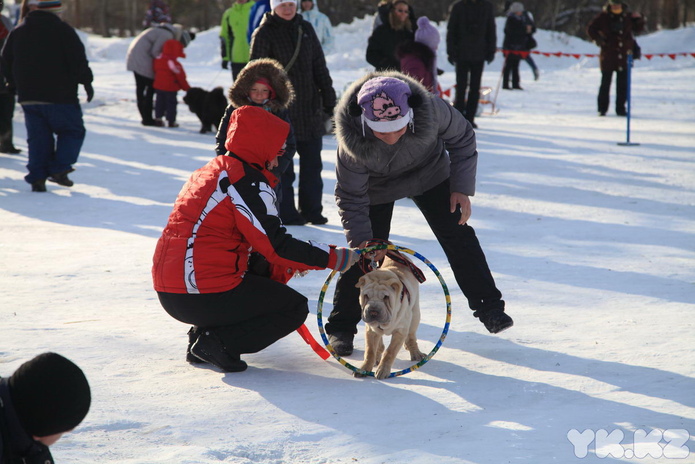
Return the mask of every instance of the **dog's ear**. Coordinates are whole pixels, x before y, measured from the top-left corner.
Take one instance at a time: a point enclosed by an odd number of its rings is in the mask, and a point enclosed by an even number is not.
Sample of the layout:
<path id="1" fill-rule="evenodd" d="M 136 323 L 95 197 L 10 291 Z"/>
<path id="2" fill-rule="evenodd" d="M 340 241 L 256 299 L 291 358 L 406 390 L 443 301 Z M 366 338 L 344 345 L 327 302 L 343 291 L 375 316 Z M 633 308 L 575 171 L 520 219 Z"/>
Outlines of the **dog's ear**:
<path id="1" fill-rule="evenodd" d="M 361 276 L 355 286 L 356 288 L 360 288 L 364 286 L 366 283 L 366 279 L 367 281 L 366 275 Z"/>
<path id="2" fill-rule="evenodd" d="M 386 283 L 397 293 L 395 294 L 399 294 L 402 290 L 403 286 L 403 284 L 400 279 L 396 278 L 392 278 Z"/>

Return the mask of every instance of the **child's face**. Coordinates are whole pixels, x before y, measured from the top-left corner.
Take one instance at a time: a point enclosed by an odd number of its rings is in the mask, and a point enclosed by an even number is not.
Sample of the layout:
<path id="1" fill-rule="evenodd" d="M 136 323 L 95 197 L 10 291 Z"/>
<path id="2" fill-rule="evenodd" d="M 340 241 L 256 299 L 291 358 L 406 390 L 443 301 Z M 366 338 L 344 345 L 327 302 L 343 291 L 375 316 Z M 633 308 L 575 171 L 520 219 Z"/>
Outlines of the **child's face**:
<path id="1" fill-rule="evenodd" d="M 265 85 L 261 83 L 254 83 L 249 92 L 249 97 L 251 101 L 257 104 L 263 104 L 266 100 L 270 98 L 270 89 Z"/>

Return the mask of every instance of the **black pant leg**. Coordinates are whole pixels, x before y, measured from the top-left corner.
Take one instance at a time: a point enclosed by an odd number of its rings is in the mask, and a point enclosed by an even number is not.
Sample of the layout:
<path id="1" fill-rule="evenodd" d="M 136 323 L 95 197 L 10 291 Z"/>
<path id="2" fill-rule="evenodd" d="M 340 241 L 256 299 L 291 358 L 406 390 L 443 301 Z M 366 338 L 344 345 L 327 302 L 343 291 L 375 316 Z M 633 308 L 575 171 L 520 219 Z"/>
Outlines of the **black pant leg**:
<path id="1" fill-rule="evenodd" d="M 450 200 L 449 179 L 414 199 L 415 203 L 421 211 L 444 251 L 451 267 L 458 285 L 466 297 L 470 308 L 474 310 L 503 309 L 504 305 L 501 293 L 497 288 L 484 254 L 473 228 L 468 225 L 457 225 L 460 217 L 460 212 L 451 213 L 449 209 Z"/>
<path id="2" fill-rule="evenodd" d="M 8 92 L 0 92 L 0 150 L 10 150 L 13 146 L 13 117 L 15 105 L 15 94 Z"/>
<path id="3" fill-rule="evenodd" d="M 479 103 L 480 95 L 480 90 L 484 65 L 484 61 L 474 62 L 470 63 L 470 85 L 466 107 L 465 116 L 468 121 L 474 122 Z"/>
<path id="4" fill-rule="evenodd" d="M 153 115 L 152 117 L 153 110 L 154 90 L 153 86 L 154 80 L 136 73 L 134 73 L 136 85 L 136 96 L 138 109 L 143 123 L 148 124 L 153 124 Z"/>
<path id="5" fill-rule="evenodd" d="M 468 77 L 470 70 L 467 62 L 457 62 L 455 66 L 456 78 L 456 85 L 454 106 L 461 114 L 465 115 L 466 101 L 466 93 L 468 85 Z"/>
<path id="6" fill-rule="evenodd" d="M 627 75 L 628 71 L 626 70 L 621 70 L 616 72 L 616 103 L 615 108 L 617 114 L 626 114 L 627 90 Z"/>
<path id="7" fill-rule="evenodd" d="M 360 277 L 365 274 L 357 263 L 339 277 L 336 284 L 336 289 L 333 303 L 334 307 L 329 317 L 325 328 L 327 333 L 344 332 L 357 333 L 356 327 L 361 318 L 361 309 L 359 303 L 359 290 L 355 287 Z M 370 219 L 372 228 L 373 238 L 388 240 L 390 232 L 390 227 L 394 203 L 370 206 Z"/>
<path id="8" fill-rule="evenodd" d="M 608 110 L 610 99 L 610 89 L 612 78 L 613 71 L 602 71 L 602 76 L 601 83 L 598 96 L 598 111 L 601 113 L 606 113 Z"/>
<path id="9" fill-rule="evenodd" d="M 212 330 L 222 339 L 225 346 L 231 353 L 240 354 L 258 352 L 297 329 L 304 323 L 308 314 L 308 303 L 306 297 L 288 286 L 268 278 L 248 273 L 240 285 L 229 291 L 220 293 L 191 295 L 183 294 L 158 293 L 161 304 L 170 315 L 179 321 Z"/>

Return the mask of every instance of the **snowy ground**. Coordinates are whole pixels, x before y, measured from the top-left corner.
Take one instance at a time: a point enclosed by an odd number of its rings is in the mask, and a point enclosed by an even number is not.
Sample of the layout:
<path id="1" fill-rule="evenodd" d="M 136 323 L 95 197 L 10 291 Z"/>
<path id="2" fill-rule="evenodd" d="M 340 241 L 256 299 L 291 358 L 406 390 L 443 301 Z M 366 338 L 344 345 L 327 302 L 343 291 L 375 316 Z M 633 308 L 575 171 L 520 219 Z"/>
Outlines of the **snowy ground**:
<path id="1" fill-rule="evenodd" d="M 160 307 L 151 286 L 150 267 L 154 247 L 177 193 L 189 174 L 212 157 L 212 135 L 199 135 L 197 118 L 181 103 L 178 129 L 141 127 L 134 102 L 134 83 L 123 62 L 128 39 L 86 39 L 95 80 L 96 100 L 83 106 L 88 134 L 70 190 L 50 184 L 48 194 L 33 194 L 24 180 L 26 156 L 0 156 L 0 373 L 5 376 L 34 355 L 51 349 L 72 359 L 85 369 L 93 390 L 93 406 L 85 421 L 52 448 L 57 462 L 92 463 L 376 464 L 387 463 L 448 464 L 555 463 L 586 462 L 695 463 L 695 337 L 692 317 L 695 310 L 695 60 L 691 55 L 638 61 L 634 72 L 632 141 L 641 145 L 624 147 L 626 118 L 596 116 L 596 95 L 600 78 L 597 58 L 535 57 L 543 74 L 535 83 L 527 66 L 521 63 L 523 92 L 503 91 L 497 98 L 498 115 L 478 117 L 479 171 L 471 225 L 475 227 L 516 326 L 500 335 L 489 335 L 467 308 L 441 250 L 416 209 L 407 199 L 398 203 L 392 241 L 420 252 L 438 267 L 452 290 L 453 320 L 444 345 L 429 363 L 414 373 L 384 381 L 356 378 L 335 360 L 321 361 L 295 333 L 260 353 L 245 356 L 249 371 L 226 375 L 212 368 L 189 366 L 184 360 L 187 327 L 170 318 Z M 370 19 L 338 28 L 338 52 L 327 58 L 338 92 L 369 69 L 363 58 Z M 220 70 L 215 30 L 200 34 L 188 48 L 184 63 L 192 86 L 229 86 L 229 72 Z M 345 244 L 333 198 L 335 140 L 324 138 L 325 226 L 289 227 L 298 238 Z M 424 349 L 432 349 L 446 320 L 444 298 L 434 275 L 423 266 L 429 279 L 422 287 L 424 316 L 419 336 Z M 643 53 L 694 52 L 695 27 L 640 37 Z M 539 30 L 539 51 L 596 54 L 594 44 Z M 319 339 L 315 313 L 319 293 L 328 271 L 318 271 L 290 283 L 311 299 L 308 326 Z M 26 151 L 24 118 L 19 107 L 15 119 L 15 143 Z M 500 55 L 484 74 L 484 85 L 497 86 L 502 60 Z M 441 59 L 444 88 L 454 83 L 452 67 Z M 364 345 L 360 342 L 349 362 L 358 363 Z M 409 366 L 404 355 L 398 368 Z"/>

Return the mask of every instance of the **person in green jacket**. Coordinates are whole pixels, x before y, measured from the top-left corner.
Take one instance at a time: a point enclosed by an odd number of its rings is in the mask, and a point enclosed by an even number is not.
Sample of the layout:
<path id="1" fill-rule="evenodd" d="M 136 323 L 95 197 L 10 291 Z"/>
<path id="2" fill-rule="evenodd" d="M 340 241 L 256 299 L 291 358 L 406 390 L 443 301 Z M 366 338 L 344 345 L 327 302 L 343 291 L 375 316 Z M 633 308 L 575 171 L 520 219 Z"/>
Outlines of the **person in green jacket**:
<path id="1" fill-rule="evenodd" d="M 255 2 L 251 0 L 235 0 L 231 7 L 226 10 L 222 16 L 220 33 L 222 66 L 223 69 L 228 69 L 231 61 L 232 82 L 234 81 L 237 75 L 249 61 L 250 46 L 246 39 L 251 8 Z"/>

